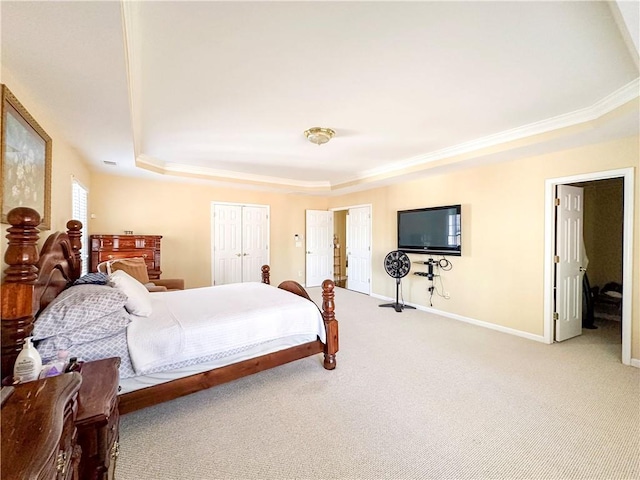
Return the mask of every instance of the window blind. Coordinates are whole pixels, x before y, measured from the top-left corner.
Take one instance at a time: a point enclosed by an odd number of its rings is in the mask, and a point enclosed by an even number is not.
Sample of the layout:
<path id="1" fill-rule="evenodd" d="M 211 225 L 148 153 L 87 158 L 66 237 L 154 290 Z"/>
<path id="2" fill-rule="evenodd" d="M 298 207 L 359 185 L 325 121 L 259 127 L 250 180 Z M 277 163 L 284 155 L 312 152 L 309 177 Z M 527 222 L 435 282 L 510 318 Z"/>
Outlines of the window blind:
<path id="1" fill-rule="evenodd" d="M 88 254 L 89 250 L 88 241 L 88 190 L 75 179 L 72 182 L 72 218 L 81 222 L 83 226 L 81 239 L 82 245 L 81 251 L 82 267 L 81 274 L 83 275 L 88 272 Z"/>

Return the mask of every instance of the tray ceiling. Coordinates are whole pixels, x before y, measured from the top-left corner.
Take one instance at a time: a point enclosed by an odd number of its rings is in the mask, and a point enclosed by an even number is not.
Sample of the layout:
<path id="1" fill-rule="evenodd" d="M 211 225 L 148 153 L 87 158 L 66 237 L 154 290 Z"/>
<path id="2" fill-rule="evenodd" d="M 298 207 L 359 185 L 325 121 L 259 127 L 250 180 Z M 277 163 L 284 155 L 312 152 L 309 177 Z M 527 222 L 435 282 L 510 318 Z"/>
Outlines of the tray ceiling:
<path id="1" fill-rule="evenodd" d="M 503 159 L 638 133 L 637 110 L 620 108 L 638 97 L 637 48 L 615 4 L 597 2 L 164 2 L 2 2 L 2 82 L 15 82 L 42 106 L 62 135 L 98 169 L 124 175 L 195 177 L 241 185 L 310 193 L 343 192 L 463 166 L 468 162 Z M 314 145 L 305 138 L 304 131 L 315 126 L 335 129 L 335 137 L 325 145 Z M 610 123 L 603 115 L 617 110 Z M 560 137 L 548 132 L 568 131 Z"/>

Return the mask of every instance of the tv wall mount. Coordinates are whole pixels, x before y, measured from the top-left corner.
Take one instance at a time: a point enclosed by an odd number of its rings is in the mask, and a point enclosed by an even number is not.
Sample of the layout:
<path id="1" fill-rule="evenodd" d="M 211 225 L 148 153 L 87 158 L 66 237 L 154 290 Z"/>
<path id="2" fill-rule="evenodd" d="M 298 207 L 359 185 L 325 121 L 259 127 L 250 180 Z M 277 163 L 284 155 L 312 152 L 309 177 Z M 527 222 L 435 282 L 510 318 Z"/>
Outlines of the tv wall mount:
<path id="1" fill-rule="evenodd" d="M 411 262 L 406 253 L 399 250 L 388 252 L 384 260 L 384 267 L 387 274 L 396 280 L 396 301 L 392 303 L 378 305 L 381 307 L 385 307 L 394 308 L 396 312 L 400 313 L 404 309 L 414 309 L 416 308 L 399 302 L 399 296 L 401 279 L 409 273 L 411 266 Z"/>

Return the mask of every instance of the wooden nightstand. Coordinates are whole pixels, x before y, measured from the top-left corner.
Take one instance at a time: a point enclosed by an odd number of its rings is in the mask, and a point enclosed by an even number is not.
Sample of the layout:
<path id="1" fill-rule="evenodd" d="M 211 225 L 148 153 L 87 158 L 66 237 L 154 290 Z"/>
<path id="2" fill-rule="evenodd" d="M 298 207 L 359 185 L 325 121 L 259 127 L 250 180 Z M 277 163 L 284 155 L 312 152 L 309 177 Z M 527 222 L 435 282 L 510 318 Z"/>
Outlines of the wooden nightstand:
<path id="1" fill-rule="evenodd" d="M 18 385 L 2 406 L 1 413 L 2 440 L 1 453 L 2 464 L 1 473 L 2 480 L 29 479 L 68 480 L 82 478 L 77 476 L 80 451 L 76 442 L 76 428 L 74 424 L 77 409 L 76 398 L 81 382 L 79 373 L 70 373 L 50 378 L 28 382 Z"/>
<path id="2" fill-rule="evenodd" d="M 110 480 L 114 479 L 114 473 L 119 447 L 118 441 L 119 435 L 118 391 L 120 358 L 107 359 L 83 363 L 81 368 L 82 382 L 78 396 L 78 409 L 76 421 L 76 425 L 78 432 L 78 443 L 81 447 L 82 453 L 79 469 L 79 478 L 86 480 Z"/>

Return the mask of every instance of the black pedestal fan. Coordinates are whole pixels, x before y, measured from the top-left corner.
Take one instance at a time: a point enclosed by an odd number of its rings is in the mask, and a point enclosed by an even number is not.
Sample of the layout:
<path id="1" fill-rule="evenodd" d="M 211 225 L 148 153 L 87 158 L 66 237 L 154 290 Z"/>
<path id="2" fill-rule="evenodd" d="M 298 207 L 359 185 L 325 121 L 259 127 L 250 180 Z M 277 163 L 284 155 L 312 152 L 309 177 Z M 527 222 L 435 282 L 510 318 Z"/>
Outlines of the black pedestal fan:
<path id="1" fill-rule="evenodd" d="M 394 308 L 396 312 L 401 312 L 404 308 L 415 309 L 415 307 L 409 306 L 399 302 L 399 294 L 401 279 L 409 273 L 411 265 L 409 257 L 403 252 L 399 250 L 388 252 L 385 258 L 384 263 L 385 270 L 391 277 L 396 279 L 396 299 L 395 303 L 384 304 L 378 305 L 381 307 L 389 307 Z"/>

